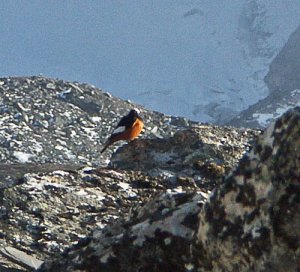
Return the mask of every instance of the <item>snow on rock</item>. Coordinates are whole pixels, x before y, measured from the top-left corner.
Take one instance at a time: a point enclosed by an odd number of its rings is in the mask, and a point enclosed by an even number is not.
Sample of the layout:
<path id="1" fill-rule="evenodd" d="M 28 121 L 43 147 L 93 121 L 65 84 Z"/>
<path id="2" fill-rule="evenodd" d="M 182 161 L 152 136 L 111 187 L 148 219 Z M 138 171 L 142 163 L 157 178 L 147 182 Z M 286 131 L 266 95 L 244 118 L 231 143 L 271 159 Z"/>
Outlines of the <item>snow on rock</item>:
<path id="1" fill-rule="evenodd" d="M 14 153 L 13 151 L 13 155 L 17 160 L 18 162 L 23 163 L 30 162 L 30 160 L 33 156 L 34 158 L 34 155 L 22 152 L 16 151 Z"/>
<path id="2" fill-rule="evenodd" d="M 241 127 L 263 128 L 272 122 L 284 112 L 287 110 L 300 105 L 300 78 L 299 73 L 300 67 L 299 63 L 300 53 L 300 27 L 298 27 L 292 34 L 282 49 L 270 64 L 270 68 L 264 80 L 268 86 L 270 93 L 268 96 L 250 107 L 228 122 L 225 123 L 227 124 Z"/>

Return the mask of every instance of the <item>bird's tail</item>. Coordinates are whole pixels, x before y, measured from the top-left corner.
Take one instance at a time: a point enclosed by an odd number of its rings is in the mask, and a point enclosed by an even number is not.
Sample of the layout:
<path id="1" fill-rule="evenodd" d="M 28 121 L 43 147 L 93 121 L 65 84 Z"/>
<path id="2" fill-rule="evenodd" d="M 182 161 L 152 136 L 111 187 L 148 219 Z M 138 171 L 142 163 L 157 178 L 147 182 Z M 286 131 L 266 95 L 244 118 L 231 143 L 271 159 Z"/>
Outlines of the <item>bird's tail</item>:
<path id="1" fill-rule="evenodd" d="M 111 142 L 108 140 L 104 145 L 101 151 L 99 152 L 102 153 L 111 145 Z"/>
<path id="2" fill-rule="evenodd" d="M 112 136 L 105 142 L 101 151 L 99 152 L 102 153 L 108 148 L 108 147 L 120 139 L 118 137 L 114 137 L 114 135 Z"/>

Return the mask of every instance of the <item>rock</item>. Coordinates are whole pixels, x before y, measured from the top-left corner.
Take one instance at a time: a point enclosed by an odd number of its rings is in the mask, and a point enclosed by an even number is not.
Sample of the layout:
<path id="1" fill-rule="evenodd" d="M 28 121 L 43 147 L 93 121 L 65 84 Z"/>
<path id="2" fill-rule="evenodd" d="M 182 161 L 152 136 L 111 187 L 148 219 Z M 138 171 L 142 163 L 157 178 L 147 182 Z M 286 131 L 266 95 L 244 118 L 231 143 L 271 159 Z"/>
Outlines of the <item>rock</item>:
<path id="1" fill-rule="evenodd" d="M 144 139 L 134 141 L 118 149 L 112 156 L 110 162 L 110 166 L 116 169 L 131 170 L 139 170 L 151 176 L 158 176 L 169 180 L 173 182 L 184 177 L 192 178 L 201 189 L 212 190 L 216 184 L 217 178 L 221 177 L 232 168 L 249 148 L 252 141 L 260 132 L 246 129 L 242 130 L 228 127 L 220 127 L 202 124 L 192 127 L 188 130 L 180 130 L 170 137 L 161 139 Z"/>
<path id="2" fill-rule="evenodd" d="M 92 236 L 71 248 L 55 260 L 46 261 L 38 271 L 54 271 L 60 269 L 64 271 L 250 271 L 298 271 L 300 266 L 300 234 L 299 230 L 300 214 L 300 136 L 300 108 L 296 108 L 282 117 L 261 136 L 249 154 L 245 155 L 236 168 L 225 178 L 220 186 L 214 190 L 208 201 L 204 204 L 207 197 L 202 191 L 175 193 L 164 193 L 157 196 L 144 205 L 134 208 L 127 218 L 100 230 L 95 230 Z"/>
<path id="3" fill-rule="evenodd" d="M 300 178 L 300 108 L 298 107 L 284 115 L 265 131 L 249 154 L 242 159 L 239 165 L 224 181 L 220 187 L 214 191 L 205 207 L 200 214 L 200 224 L 197 236 L 198 246 L 196 253 L 198 261 L 203 264 L 205 259 L 205 268 L 210 271 L 298 271 L 300 267 Z"/>
<path id="4" fill-rule="evenodd" d="M 95 232 L 88 245 L 80 246 L 76 247 L 57 261 L 52 263 L 47 263 L 38 271 L 53 271 L 59 269 L 66 271 L 186 271 L 191 264 L 190 246 L 197 228 L 197 215 L 205 200 L 204 196 L 200 194 L 174 193 L 165 193 L 155 198 L 140 209 L 127 222 L 111 227 L 99 232 Z"/>
<path id="5" fill-rule="evenodd" d="M 7 247 L 0 249 L 1 254 L 6 256 L 7 257 L 12 259 L 17 263 L 23 264 L 21 265 L 24 266 L 29 269 L 36 270 L 41 266 L 43 262 L 37 259 L 33 256 L 27 254 L 15 248 L 11 247 Z"/>
<path id="6" fill-rule="evenodd" d="M 139 172 L 116 171 L 107 169 L 82 168 L 77 170 L 59 170 L 43 173 L 29 173 L 20 178 L 18 184 L 1 190 L 0 215 L 0 232 L 2 236 L 0 240 L 0 245 L 10 245 L 29 253 L 36 253 L 37 258 L 43 260 L 47 256 L 53 256 L 61 253 L 67 248 L 89 234 L 95 228 L 103 228 L 119 219 L 127 216 L 132 208 L 140 203 L 146 203 L 157 193 L 166 191 L 168 187 L 159 183 L 159 179 L 146 176 Z M 194 187 L 188 184 L 180 184 L 185 191 L 195 191 Z M 140 179 L 144 183 L 137 183 Z"/>

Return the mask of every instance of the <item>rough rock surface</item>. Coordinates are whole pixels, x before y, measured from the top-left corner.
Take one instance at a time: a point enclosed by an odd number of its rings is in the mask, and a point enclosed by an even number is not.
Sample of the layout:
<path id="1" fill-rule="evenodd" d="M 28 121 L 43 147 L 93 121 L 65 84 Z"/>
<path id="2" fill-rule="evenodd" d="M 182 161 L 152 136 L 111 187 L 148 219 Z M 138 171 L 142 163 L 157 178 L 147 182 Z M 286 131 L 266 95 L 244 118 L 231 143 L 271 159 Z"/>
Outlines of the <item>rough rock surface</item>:
<path id="1" fill-rule="evenodd" d="M 268 128 L 249 154 L 242 159 L 238 167 L 225 179 L 220 188 L 215 191 L 200 215 L 200 223 L 198 234 L 199 247 L 197 251 L 199 255 L 198 259 L 201 264 L 204 258 L 206 262 L 206 268 L 212 271 L 299 271 L 300 267 L 300 109 L 299 107 L 287 113 Z"/>
<path id="2" fill-rule="evenodd" d="M 191 239 L 197 228 L 195 216 L 185 218 L 185 214 L 197 214 L 205 200 L 207 195 L 223 174 L 229 170 L 249 147 L 252 140 L 260 131 L 223 128 L 191 122 L 183 118 L 172 117 L 149 111 L 132 103 L 120 100 L 90 85 L 38 77 L 22 78 L 0 78 L 0 254 L 0 271 L 24 271 L 33 270 L 35 266 L 27 265 L 31 262 L 37 264 L 41 261 L 60 257 L 63 251 L 76 244 L 79 249 L 86 243 L 100 233 L 117 233 L 117 229 L 129 231 L 138 222 L 143 223 L 148 216 L 156 220 L 158 226 L 166 214 L 170 214 L 170 221 L 179 214 L 184 222 L 184 228 L 179 223 L 177 230 L 181 235 L 183 230 L 190 240 L 185 245 L 190 245 Z M 132 107 L 139 107 L 147 128 L 141 138 L 126 145 L 117 152 L 110 166 L 106 167 L 113 148 L 100 157 L 99 151 L 104 140 L 121 117 Z M 184 238 L 174 230 L 164 242 L 169 250 L 173 244 L 184 243 Z M 138 159 L 135 155 L 138 146 L 146 150 Z M 170 160 L 166 161 L 166 157 L 162 156 L 162 144 Z M 190 201 L 194 206 L 184 204 Z M 183 248 L 186 256 L 188 248 Z M 151 150 L 151 157 L 146 157 Z M 149 160 L 153 161 L 149 168 Z M 162 210 L 157 212 L 158 206 Z"/>
<path id="3" fill-rule="evenodd" d="M 293 90 L 285 90 L 273 92 L 264 99 L 251 106 L 246 110 L 242 112 L 236 117 L 226 124 L 227 125 L 238 127 L 246 127 L 260 129 L 265 129 L 269 124 L 273 122 L 285 112 L 290 109 L 300 105 L 300 89 Z"/>
<path id="4" fill-rule="evenodd" d="M 192 126 L 189 130 L 179 130 L 174 136 L 161 139 L 143 139 L 133 142 L 118 149 L 112 156 L 110 162 L 110 166 L 117 169 L 144 171 L 147 175 L 159 177 L 169 182 L 169 186 L 176 185 L 181 182 L 193 182 L 202 189 L 207 189 L 212 190 L 216 184 L 216 181 L 230 170 L 235 165 L 245 152 L 249 150 L 251 143 L 249 140 L 255 138 L 259 132 L 247 129 L 241 130 L 235 128 L 225 127 L 220 127 L 209 125 L 201 124 Z"/>
<path id="5" fill-rule="evenodd" d="M 282 117 L 264 133 L 258 141 L 252 151 L 242 159 L 237 167 L 225 178 L 220 186 L 212 194 L 208 202 L 201 208 L 205 200 L 205 195 L 199 193 L 164 194 L 154 199 L 131 215 L 126 222 L 109 227 L 97 232 L 85 243 L 72 248 L 57 260 L 45 263 L 39 271 L 51 271 L 61 269 L 68 271 L 300 271 L 300 227 L 300 156 L 300 108 L 296 108 Z"/>
<path id="6" fill-rule="evenodd" d="M 94 233 L 87 245 L 74 247 L 70 252 L 66 252 L 59 261 L 52 263 L 46 263 L 39 271 L 52 271 L 63 268 L 66 271 L 185 271 L 189 266 L 191 262 L 190 248 L 197 226 L 197 216 L 206 198 L 205 195 L 198 194 L 176 193 L 175 194 L 165 193 L 154 199 L 141 208 L 136 215 L 132 216 L 129 221 L 108 228 L 103 231 Z"/>
<path id="7" fill-rule="evenodd" d="M 155 191 L 164 188 L 153 179 L 151 180 L 141 174 L 101 169 L 83 168 L 82 170 L 72 171 L 56 171 L 45 174 L 25 174 L 17 186 L 4 189 L 1 195 L 1 219 L 0 226 L 3 238 L 19 248 L 28 251 L 36 251 L 39 258 L 48 253 L 61 253 L 66 247 L 84 237 L 95 227 L 101 228 L 111 223 L 122 214 L 124 217 L 132 205 L 147 201 Z M 149 189 L 140 188 L 134 184 L 134 180 L 142 179 Z"/>

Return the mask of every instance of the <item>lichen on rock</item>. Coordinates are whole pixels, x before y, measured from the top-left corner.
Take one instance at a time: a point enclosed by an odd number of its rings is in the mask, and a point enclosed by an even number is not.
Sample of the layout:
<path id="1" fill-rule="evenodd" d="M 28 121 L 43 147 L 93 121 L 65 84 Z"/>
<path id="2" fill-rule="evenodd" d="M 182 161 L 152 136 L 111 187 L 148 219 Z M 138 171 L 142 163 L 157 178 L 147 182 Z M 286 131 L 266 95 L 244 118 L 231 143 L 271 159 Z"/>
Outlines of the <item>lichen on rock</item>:
<path id="1" fill-rule="evenodd" d="M 296 271 L 300 266 L 300 254 L 299 250 L 300 242 L 300 154 L 300 107 L 285 114 L 266 130 L 257 142 L 251 152 L 241 160 L 238 167 L 228 176 L 224 180 L 220 188 L 216 189 L 200 214 L 200 224 L 198 232 L 198 251 L 204 255 L 197 258 L 205 258 L 210 261 L 208 267 L 213 271 Z"/>

